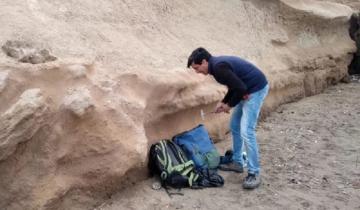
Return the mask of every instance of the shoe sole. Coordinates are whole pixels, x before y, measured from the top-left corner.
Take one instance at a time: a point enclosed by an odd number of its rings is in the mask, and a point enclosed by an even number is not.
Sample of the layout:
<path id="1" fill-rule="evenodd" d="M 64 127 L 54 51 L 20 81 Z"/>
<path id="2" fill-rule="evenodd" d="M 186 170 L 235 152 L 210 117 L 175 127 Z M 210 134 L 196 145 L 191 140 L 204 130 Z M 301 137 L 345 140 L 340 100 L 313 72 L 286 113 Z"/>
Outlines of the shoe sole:
<path id="1" fill-rule="evenodd" d="M 258 188 L 261 184 L 261 181 L 259 184 L 255 185 L 251 186 L 253 185 L 244 185 L 243 183 L 243 188 L 246 189 L 248 189 L 249 190 Z"/>

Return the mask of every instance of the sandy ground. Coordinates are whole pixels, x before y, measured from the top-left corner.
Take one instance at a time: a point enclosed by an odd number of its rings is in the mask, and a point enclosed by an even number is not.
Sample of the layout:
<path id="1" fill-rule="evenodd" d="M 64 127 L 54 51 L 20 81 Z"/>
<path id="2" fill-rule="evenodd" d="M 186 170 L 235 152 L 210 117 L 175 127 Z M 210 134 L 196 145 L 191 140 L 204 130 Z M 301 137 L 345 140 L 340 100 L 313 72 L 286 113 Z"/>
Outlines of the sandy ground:
<path id="1" fill-rule="evenodd" d="M 262 184 L 260 188 L 250 191 L 242 189 L 241 184 L 245 174 L 237 174 L 229 172 L 219 172 L 225 177 L 225 185 L 221 188 L 209 188 L 200 190 L 182 189 L 183 196 L 177 195 L 170 198 L 163 189 L 157 191 L 150 188 L 155 179 L 148 179 L 116 195 L 98 208 L 103 210 L 130 209 L 209 209 L 217 210 L 226 209 L 360 209 L 360 105 L 359 101 L 360 81 L 354 81 L 349 84 L 339 84 L 328 89 L 322 94 L 307 98 L 295 103 L 284 105 L 258 125 L 258 140 L 260 145 L 262 169 Z M 216 145 L 221 152 L 231 147 L 230 137 L 226 140 Z"/>

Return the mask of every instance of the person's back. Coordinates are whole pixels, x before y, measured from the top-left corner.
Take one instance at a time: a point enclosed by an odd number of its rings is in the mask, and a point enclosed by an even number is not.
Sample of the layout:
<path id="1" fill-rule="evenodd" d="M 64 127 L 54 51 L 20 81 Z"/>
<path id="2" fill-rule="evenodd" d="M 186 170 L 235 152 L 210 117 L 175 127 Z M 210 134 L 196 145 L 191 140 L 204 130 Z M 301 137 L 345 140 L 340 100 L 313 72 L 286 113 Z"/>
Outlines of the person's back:
<path id="1" fill-rule="evenodd" d="M 218 68 L 221 68 L 222 63 L 223 64 L 228 64 L 231 70 L 243 81 L 247 88 L 247 93 L 250 94 L 262 89 L 266 86 L 268 82 L 267 81 L 265 76 L 256 66 L 249 62 L 241 58 L 234 56 L 212 56 L 209 60 L 209 68 L 210 74 Z M 216 75 L 215 78 L 216 80 Z"/>

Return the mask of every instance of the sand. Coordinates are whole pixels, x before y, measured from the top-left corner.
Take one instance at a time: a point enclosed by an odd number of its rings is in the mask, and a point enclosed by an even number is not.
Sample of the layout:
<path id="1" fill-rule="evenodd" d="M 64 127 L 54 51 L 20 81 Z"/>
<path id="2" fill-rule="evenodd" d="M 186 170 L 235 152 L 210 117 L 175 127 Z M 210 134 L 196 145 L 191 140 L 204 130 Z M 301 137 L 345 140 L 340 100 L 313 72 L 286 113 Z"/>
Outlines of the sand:
<path id="1" fill-rule="evenodd" d="M 360 209 L 360 106 L 359 102 L 360 82 L 356 81 L 349 84 L 340 84 L 330 88 L 319 95 L 306 98 L 298 102 L 281 106 L 258 126 L 258 140 L 260 147 L 262 170 L 262 184 L 258 189 L 250 191 L 242 189 L 241 183 L 246 174 L 237 174 L 229 172 L 219 172 L 225 179 L 225 185 L 221 188 L 209 188 L 200 190 L 182 189 L 183 196 L 174 195 L 171 199 L 163 189 L 157 191 L 150 188 L 155 179 L 150 178 L 125 190 L 100 206 L 97 210 L 136 209 L 209 209 L 217 210 L 222 209 L 337 209 Z M 216 145 L 221 152 L 231 147 L 231 141 L 229 135 L 227 140 Z"/>

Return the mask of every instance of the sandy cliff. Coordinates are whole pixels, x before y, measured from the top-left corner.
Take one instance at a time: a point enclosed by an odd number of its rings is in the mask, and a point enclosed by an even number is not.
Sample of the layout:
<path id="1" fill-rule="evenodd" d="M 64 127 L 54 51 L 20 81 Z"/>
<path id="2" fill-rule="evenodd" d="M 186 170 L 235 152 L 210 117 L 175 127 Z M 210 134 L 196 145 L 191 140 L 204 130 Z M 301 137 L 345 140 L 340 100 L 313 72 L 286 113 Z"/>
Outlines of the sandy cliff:
<path id="1" fill-rule="evenodd" d="M 210 0 L 205 4 L 200 1 L 120 1 L 108 0 L 100 2 L 86 1 L 49 1 L 40 0 L 12 1 L 0 1 L 2 31 L 0 35 L 0 42 L 3 46 L 0 58 L 0 209 L 83 209 L 95 204 L 108 197 L 118 189 L 145 176 L 144 168 L 148 145 L 160 138 L 165 138 L 204 122 L 211 131 L 214 138 L 222 138 L 227 128 L 226 115 L 215 118 L 208 117 L 202 122 L 199 109 L 210 110 L 216 102 L 222 98 L 225 90 L 211 79 L 196 75 L 185 67 L 188 54 L 196 47 L 203 46 L 214 54 L 234 54 L 249 59 L 260 67 L 269 78 L 271 91 L 262 114 L 265 114 L 281 104 L 321 92 L 326 87 L 337 82 L 345 76 L 355 46 L 348 36 L 348 19 L 352 12 L 351 8 L 341 4 L 306 0 L 232 1 Z"/>

